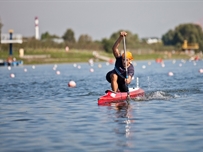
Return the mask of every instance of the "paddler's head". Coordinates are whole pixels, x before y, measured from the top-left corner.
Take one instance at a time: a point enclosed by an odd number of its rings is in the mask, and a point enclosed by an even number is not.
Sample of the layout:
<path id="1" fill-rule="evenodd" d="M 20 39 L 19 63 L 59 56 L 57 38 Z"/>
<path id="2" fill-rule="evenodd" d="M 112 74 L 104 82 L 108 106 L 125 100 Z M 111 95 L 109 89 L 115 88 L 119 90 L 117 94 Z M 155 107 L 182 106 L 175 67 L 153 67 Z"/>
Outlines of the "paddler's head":
<path id="1" fill-rule="evenodd" d="M 127 53 L 123 52 L 122 57 L 122 61 L 124 68 L 126 66 L 125 61 L 126 61 L 128 67 L 133 59 L 132 53 L 128 51 L 125 52 Z M 126 60 L 125 58 L 126 55 Z"/>

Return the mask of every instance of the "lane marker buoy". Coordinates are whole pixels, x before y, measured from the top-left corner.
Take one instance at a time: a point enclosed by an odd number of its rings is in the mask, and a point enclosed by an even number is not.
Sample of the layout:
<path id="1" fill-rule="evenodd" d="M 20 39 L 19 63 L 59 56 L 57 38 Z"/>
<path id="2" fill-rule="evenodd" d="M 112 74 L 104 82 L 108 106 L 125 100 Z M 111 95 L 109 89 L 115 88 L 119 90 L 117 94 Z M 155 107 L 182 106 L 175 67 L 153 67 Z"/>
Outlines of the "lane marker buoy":
<path id="1" fill-rule="evenodd" d="M 56 74 L 59 75 L 60 75 L 60 71 L 56 71 Z"/>
<path id="2" fill-rule="evenodd" d="M 94 69 L 92 68 L 90 68 L 90 72 L 94 72 Z"/>
<path id="3" fill-rule="evenodd" d="M 76 83 L 72 80 L 68 83 L 68 87 L 76 87 Z"/>
<path id="4" fill-rule="evenodd" d="M 10 77 L 13 78 L 15 77 L 15 74 L 11 73 L 13 74 L 10 74 Z"/>
<path id="5" fill-rule="evenodd" d="M 202 73 L 203 73 L 203 69 L 200 69 L 199 72 Z"/>
<path id="6" fill-rule="evenodd" d="M 8 66 L 8 70 L 11 70 L 11 68 L 12 67 Z"/>
<path id="7" fill-rule="evenodd" d="M 169 76 L 173 76 L 174 75 L 173 72 L 169 72 L 168 74 Z"/>

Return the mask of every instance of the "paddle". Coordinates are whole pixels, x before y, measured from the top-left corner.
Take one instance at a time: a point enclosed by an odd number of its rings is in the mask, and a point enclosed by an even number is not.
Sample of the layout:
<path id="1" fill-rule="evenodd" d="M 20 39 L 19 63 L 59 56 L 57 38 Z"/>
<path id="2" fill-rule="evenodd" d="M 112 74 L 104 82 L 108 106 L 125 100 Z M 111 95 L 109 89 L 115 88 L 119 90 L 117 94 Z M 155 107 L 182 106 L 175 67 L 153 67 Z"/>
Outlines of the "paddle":
<path id="1" fill-rule="evenodd" d="M 125 55 L 124 53 L 125 59 L 125 64 L 126 62 L 126 47 L 125 36 L 123 36 L 123 45 L 124 51 Z M 128 85 L 126 82 L 127 90 L 127 102 L 129 105 L 130 95 Z M 125 67 L 126 73 L 126 80 L 128 77 L 127 65 L 127 63 Z"/>

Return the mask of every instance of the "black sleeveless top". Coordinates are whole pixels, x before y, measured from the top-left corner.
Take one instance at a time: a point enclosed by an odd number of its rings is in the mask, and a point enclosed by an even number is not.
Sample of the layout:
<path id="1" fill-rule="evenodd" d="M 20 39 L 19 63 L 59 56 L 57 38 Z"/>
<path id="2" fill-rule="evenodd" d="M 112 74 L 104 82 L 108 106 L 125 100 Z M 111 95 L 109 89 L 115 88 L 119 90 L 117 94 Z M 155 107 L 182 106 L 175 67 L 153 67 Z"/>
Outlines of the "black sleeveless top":
<path id="1" fill-rule="evenodd" d="M 125 78 L 126 78 L 126 70 L 124 66 L 123 68 L 122 60 L 122 56 L 118 57 L 117 56 L 115 64 L 115 68 L 114 68 L 116 72 L 120 77 Z M 131 76 L 131 79 L 134 75 L 134 68 L 133 64 L 129 64 L 131 65 L 127 68 L 128 76 Z"/>

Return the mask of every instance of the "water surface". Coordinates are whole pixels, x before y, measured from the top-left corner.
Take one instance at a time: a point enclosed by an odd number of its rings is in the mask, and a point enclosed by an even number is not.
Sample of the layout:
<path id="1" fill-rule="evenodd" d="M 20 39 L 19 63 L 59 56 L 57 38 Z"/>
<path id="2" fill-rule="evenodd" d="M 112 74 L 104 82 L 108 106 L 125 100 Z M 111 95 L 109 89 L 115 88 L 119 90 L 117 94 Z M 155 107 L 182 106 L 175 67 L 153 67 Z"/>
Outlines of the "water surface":
<path id="1" fill-rule="evenodd" d="M 127 152 L 142 151 L 166 152 L 169 151 L 202 151 L 203 145 L 203 74 L 198 71 L 203 67 L 203 61 L 188 61 L 178 60 L 174 62 L 170 60 L 165 62 L 165 67 L 152 61 L 142 61 L 136 62 L 135 71 L 135 77 L 139 77 L 140 87 L 146 91 L 145 97 L 139 100 L 131 100 L 129 107 L 123 107 L 119 109 L 115 107 L 97 105 L 97 98 L 102 95 L 106 89 L 110 89 L 110 85 L 105 79 L 105 74 L 115 66 L 104 63 L 95 63 L 93 67 L 85 63 L 78 63 L 76 67 L 71 64 L 58 64 L 56 70 L 53 69 L 56 65 L 39 65 L 31 66 L 11 67 L 11 71 L 6 67 L 0 67 L 0 152 L 23 151 L 72 151 L 84 152 L 95 151 L 117 151 L 115 152 L 123 151 Z M 70 89 L 67 85 L 70 80 L 74 80 L 78 86 Z M 130 85 L 131 88 L 136 85 L 136 79 Z M 173 72 L 174 76 L 169 76 L 167 72 Z M 11 73 L 15 74 L 14 78 L 9 77 Z M 90 72 L 90 68 L 94 68 L 94 72 Z M 56 74 L 56 71 L 60 71 L 60 75 Z M 101 69 L 97 66 L 101 64 Z M 27 72 L 23 71 L 27 68 Z M 80 70 L 77 66 L 80 65 Z"/>

